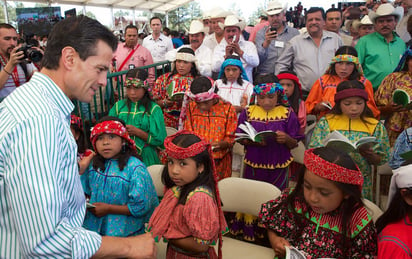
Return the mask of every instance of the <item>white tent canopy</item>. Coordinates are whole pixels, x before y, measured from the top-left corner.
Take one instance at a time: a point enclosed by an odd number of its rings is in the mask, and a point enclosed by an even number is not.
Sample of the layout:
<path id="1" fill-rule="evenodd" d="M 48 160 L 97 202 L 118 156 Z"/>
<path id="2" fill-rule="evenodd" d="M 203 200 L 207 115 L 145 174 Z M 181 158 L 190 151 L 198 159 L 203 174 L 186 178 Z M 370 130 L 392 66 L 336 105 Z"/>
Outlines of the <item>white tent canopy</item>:
<path id="1" fill-rule="evenodd" d="M 25 0 L 22 2 L 30 2 L 48 4 L 62 4 L 84 6 L 104 7 L 108 8 L 121 9 L 126 9 L 142 11 L 147 11 L 161 13 L 166 13 L 190 2 L 194 0 L 53 0 L 49 1 L 41 0 Z M 4 0 L 6 2 L 8 1 Z"/>

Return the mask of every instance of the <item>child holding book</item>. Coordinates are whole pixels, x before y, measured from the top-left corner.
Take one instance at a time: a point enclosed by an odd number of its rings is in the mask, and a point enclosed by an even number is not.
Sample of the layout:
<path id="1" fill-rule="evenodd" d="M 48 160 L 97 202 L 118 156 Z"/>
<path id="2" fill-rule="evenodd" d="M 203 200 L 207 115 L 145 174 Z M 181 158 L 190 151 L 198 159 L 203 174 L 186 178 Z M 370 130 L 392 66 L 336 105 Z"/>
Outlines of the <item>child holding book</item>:
<path id="1" fill-rule="evenodd" d="M 377 220 L 376 225 L 378 233 L 378 258 L 385 259 L 385 258 L 408 259 L 412 258 L 412 240 L 411 236 L 412 230 L 412 165 L 401 166 L 401 167 L 393 171 L 388 198 L 388 208 L 381 217 Z"/>
<path id="2" fill-rule="evenodd" d="M 192 83 L 183 104 L 182 113 L 182 121 L 184 121 L 184 129 L 194 132 L 210 143 L 212 147 L 213 155 L 219 180 L 231 176 L 232 170 L 232 147 L 234 143 L 235 133 L 237 125 L 237 118 L 235 110 L 231 103 L 222 100 L 217 93 L 217 89 L 210 78 L 202 76 L 195 79 Z M 187 104 L 185 103 L 191 101 Z"/>
<path id="3" fill-rule="evenodd" d="M 330 113 L 321 118 L 315 127 L 311 140 L 309 144 L 309 148 L 324 146 L 323 140 L 333 131 L 338 131 L 348 138 L 350 141 L 355 142 L 363 137 L 370 136 L 375 137 L 378 143 L 372 147 L 364 145 L 359 150 L 359 152 L 351 152 L 350 155 L 358 165 L 364 175 L 363 196 L 368 199 L 372 200 L 373 195 L 372 190 L 372 170 L 371 165 L 381 165 L 388 161 L 389 155 L 389 143 L 386 130 L 382 123 L 374 118 L 372 113 L 366 104 L 369 97 L 364 86 L 360 81 L 354 80 L 341 82 L 337 87 L 337 91 L 334 98 L 335 104 Z"/>
<path id="4" fill-rule="evenodd" d="M 218 95 L 233 105 L 237 113 L 239 113 L 249 104 L 251 96 L 253 92 L 253 85 L 248 81 L 248 77 L 238 56 L 228 56 L 222 64 L 218 78 L 220 78 L 214 82 L 218 90 Z"/>
<path id="5" fill-rule="evenodd" d="M 166 259 L 182 258 L 186 259 L 195 258 L 221 258 L 222 236 L 228 229 L 223 214 L 217 184 L 218 179 L 214 164 L 210 142 L 203 140 L 200 136 L 184 130 L 166 138 L 165 145 L 168 162 L 162 173 L 162 181 L 167 189 L 161 202 L 154 212 L 149 222 L 148 229 L 153 235 L 156 241 L 163 237 L 168 240 Z M 219 238 L 218 256 L 213 246 Z"/>
<path id="6" fill-rule="evenodd" d="M 244 139 L 238 141 L 245 146 L 246 155 L 244 160 L 245 166 L 244 178 L 262 181 L 270 183 L 282 190 L 286 188 L 288 183 L 288 166 L 294 160 L 289 150 L 296 146 L 298 140 L 302 137 L 299 133 L 300 128 L 297 116 L 289 106 L 285 92 L 281 85 L 277 83 L 262 83 L 254 86 L 254 94 L 256 95 L 257 105 L 252 105 L 246 108 L 239 116 L 239 125 L 249 122 L 258 132 L 270 130 L 276 133 L 275 135 L 265 138 L 258 142 Z M 256 227 L 256 217 L 240 213 L 236 213 L 236 218 L 231 225 L 230 230 L 232 234 L 238 234 L 243 233 L 243 239 L 250 241 L 254 240 L 256 236 L 260 236 L 259 231 Z M 237 132 L 242 133 L 243 131 L 238 127 Z"/>
<path id="7" fill-rule="evenodd" d="M 325 147 L 305 150 L 304 161 L 305 168 L 301 172 L 295 189 L 285 190 L 279 198 L 263 204 L 259 217 L 260 222 L 267 229 L 270 242 L 278 258 L 285 256 L 285 246 L 292 246 L 300 250 L 309 258 L 373 258 L 377 251 L 377 234 L 372 220 L 361 200 L 361 192 L 363 181 L 362 173 L 349 155 L 334 149 Z"/>
<path id="8" fill-rule="evenodd" d="M 97 125 L 93 127 L 90 138 L 96 153 L 88 169 L 81 177 L 84 191 L 86 196 L 90 197 L 90 202 L 94 207 L 88 209 L 84 222 L 84 227 L 90 230 L 97 232 L 102 235 L 124 237 L 136 235 L 144 233 L 144 224 L 148 222 L 154 210 L 159 203 L 152 179 L 145 165 L 137 158 L 136 145 L 127 132 L 125 122 L 117 118 L 108 116 L 102 118 Z"/>
<path id="9" fill-rule="evenodd" d="M 322 76 L 314 83 L 306 100 L 305 101 L 306 109 L 307 113 L 317 115 L 318 119 L 328 113 L 335 104 L 334 98 L 336 91 L 337 85 L 342 82 L 348 80 L 359 80 L 364 84 L 368 97 L 367 105 L 372 112 L 375 118 L 379 119 L 380 113 L 375 103 L 372 83 L 363 76 L 363 72 L 358 59 L 358 54 L 355 48 L 350 46 L 342 46 L 335 52 L 335 56 L 332 60 L 329 67 L 323 76 Z"/>

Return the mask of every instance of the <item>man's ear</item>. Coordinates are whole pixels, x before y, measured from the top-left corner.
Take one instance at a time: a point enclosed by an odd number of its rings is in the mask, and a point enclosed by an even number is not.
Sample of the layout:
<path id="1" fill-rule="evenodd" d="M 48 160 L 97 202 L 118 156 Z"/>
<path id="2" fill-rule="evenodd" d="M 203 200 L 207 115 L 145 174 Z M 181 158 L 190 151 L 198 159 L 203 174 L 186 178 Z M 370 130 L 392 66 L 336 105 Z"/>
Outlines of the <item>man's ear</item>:
<path id="1" fill-rule="evenodd" d="M 62 49 L 61 61 L 64 66 L 67 70 L 72 70 L 75 64 L 77 58 L 79 57 L 77 52 L 73 47 L 67 46 Z"/>

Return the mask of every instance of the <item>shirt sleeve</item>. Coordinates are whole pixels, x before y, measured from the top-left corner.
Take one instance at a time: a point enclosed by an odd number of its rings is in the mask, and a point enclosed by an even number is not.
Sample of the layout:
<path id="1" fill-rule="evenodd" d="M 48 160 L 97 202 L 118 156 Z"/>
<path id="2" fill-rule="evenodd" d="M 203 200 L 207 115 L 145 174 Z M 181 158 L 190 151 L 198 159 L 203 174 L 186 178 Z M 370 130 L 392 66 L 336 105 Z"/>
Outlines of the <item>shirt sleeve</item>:
<path id="1" fill-rule="evenodd" d="M 235 132 L 237 128 L 237 124 L 238 120 L 237 121 L 237 116 L 236 112 L 234 108 L 231 104 L 227 104 L 230 106 L 228 110 L 228 117 L 226 122 L 227 126 L 226 127 L 226 131 L 224 141 L 228 142 L 230 144 L 234 144 L 235 138 Z"/>
<path id="2" fill-rule="evenodd" d="M 389 140 L 388 135 L 386 129 L 382 123 L 378 121 L 378 123 L 373 134 L 373 135 L 379 142 L 379 144 L 375 151 L 381 158 L 381 162 L 378 164 L 380 165 L 384 164 L 389 160 L 390 148 Z"/>
<path id="3" fill-rule="evenodd" d="M 400 167 L 404 160 L 400 155 L 401 154 L 409 151 L 412 150 L 412 147 L 410 143 L 408 143 L 407 138 L 407 130 L 404 130 L 398 137 L 395 142 L 392 155 L 389 161 L 389 164 L 392 169 L 396 169 Z"/>
<path id="4" fill-rule="evenodd" d="M 221 68 L 222 63 L 224 62 L 225 50 L 223 44 L 220 44 L 216 46 L 213 52 L 212 63 L 212 71 L 215 72 L 219 72 Z"/>
<path id="5" fill-rule="evenodd" d="M 260 61 L 260 63 L 263 63 L 267 60 L 269 45 L 268 48 L 264 48 L 262 45 L 265 39 L 266 27 L 264 27 L 264 28 L 258 31 L 256 35 L 256 40 L 255 38 L 256 46 L 257 50 Z"/>
<path id="6" fill-rule="evenodd" d="M 284 50 L 277 60 L 275 68 L 275 74 L 277 74 L 283 71 L 292 70 L 289 68 L 293 67 L 294 53 L 294 52 L 293 46 L 290 41 L 288 42 L 287 42 Z"/>
<path id="7" fill-rule="evenodd" d="M 62 121 L 50 116 L 39 116 L 16 126 L 11 134 L 14 141 L 10 148 L 10 152 L 7 156 L 9 166 L 6 181 L 7 186 L 5 195 L 9 197 L 9 205 L 19 239 L 19 244 L 24 257 L 33 258 L 41 257 L 45 258 L 58 255 L 65 258 L 90 258 L 99 248 L 101 244 L 101 237 L 96 233 L 87 230 L 81 227 L 83 221 L 85 207 L 83 194 L 74 157 L 71 164 L 64 164 L 62 157 L 68 154 L 62 154 L 62 145 L 72 145 L 66 138 L 67 130 L 61 125 Z M 67 204 L 67 183 L 74 190 L 72 199 L 78 202 L 75 204 Z"/>
<path id="8" fill-rule="evenodd" d="M 244 51 L 242 59 L 250 66 L 253 67 L 255 67 L 259 65 L 259 58 L 256 47 L 252 42 L 242 41 L 243 43 L 243 48 L 242 50 Z"/>

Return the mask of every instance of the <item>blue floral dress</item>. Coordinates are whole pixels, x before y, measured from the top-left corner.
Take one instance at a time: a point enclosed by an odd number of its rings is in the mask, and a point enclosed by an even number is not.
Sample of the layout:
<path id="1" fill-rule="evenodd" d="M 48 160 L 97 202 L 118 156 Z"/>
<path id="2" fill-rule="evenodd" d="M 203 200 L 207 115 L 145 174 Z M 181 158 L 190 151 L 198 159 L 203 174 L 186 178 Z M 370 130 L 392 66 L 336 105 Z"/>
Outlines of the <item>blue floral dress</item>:
<path id="1" fill-rule="evenodd" d="M 136 235 L 144 233 L 144 224 L 148 222 L 154 210 L 159 204 L 154 185 L 145 165 L 140 160 L 135 157 L 130 157 L 128 162 L 123 171 L 120 171 L 117 160 L 111 159 L 105 161 L 105 171 L 96 170 L 90 165 L 87 171 L 81 176 L 83 188 L 86 195 L 90 196 L 90 203 L 100 202 L 117 205 L 127 205 L 130 211 L 131 215 L 121 215 L 111 214 L 101 217 L 97 217 L 90 212 L 87 212 L 84 222 L 84 228 L 97 232 L 102 235 L 123 237 Z"/>

